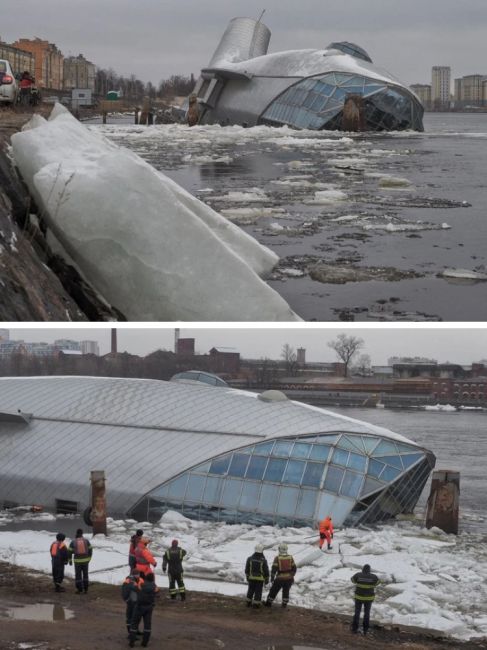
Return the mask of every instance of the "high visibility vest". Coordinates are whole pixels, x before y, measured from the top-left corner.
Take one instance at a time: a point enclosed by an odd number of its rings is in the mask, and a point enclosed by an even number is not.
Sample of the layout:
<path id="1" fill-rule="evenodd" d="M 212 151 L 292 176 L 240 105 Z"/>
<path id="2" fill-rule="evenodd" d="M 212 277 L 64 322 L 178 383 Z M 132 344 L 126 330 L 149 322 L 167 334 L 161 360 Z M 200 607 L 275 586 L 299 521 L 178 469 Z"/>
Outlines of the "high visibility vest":
<path id="1" fill-rule="evenodd" d="M 87 555 L 89 551 L 87 541 L 82 537 L 80 538 L 76 538 L 74 541 L 74 552 L 75 556 L 78 555 Z"/>
<path id="2" fill-rule="evenodd" d="M 57 541 L 52 543 L 50 549 L 51 557 L 54 558 L 58 558 L 60 555 L 61 549 L 66 545 L 62 542 Z"/>
<path id="3" fill-rule="evenodd" d="M 278 568 L 277 577 L 281 579 L 288 579 L 293 577 L 293 571 L 292 573 L 293 565 L 293 558 L 289 554 L 284 556 L 278 556 L 277 560 Z"/>
<path id="4" fill-rule="evenodd" d="M 264 575 L 263 570 L 264 560 L 250 559 L 250 569 L 249 578 L 253 580 L 260 581 L 264 581 Z"/>

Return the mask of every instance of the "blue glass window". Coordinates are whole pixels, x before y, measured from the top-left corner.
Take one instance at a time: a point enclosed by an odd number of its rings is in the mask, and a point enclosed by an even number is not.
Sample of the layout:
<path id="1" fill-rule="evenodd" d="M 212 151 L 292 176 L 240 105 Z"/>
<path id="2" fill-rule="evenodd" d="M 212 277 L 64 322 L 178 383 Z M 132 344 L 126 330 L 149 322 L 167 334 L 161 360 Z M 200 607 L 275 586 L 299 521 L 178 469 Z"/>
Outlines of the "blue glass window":
<path id="1" fill-rule="evenodd" d="M 264 472 L 267 464 L 268 458 L 266 457 L 253 455 L 250 460 L 249 464 L 247 468 L 246 477 L 248 478 L 260 480 L 263 478 Z"/>
<path id="2" fill-rule="evenodd" d="M 222 505 L 229 506 L 235 506 L 238 504 L 243 483 L 243 480 L 231 479 L 227 479 L 225 482 L 223 493 L 221 501 Z"/>
<path id="3" fill-rule="evenodd" d="M 417 454 L 403 455 L 401 456 L 404 467 L 405 468 L 407 468 L 419 460 L 424 457 L 424 455 L 419 453 Z"/>
<path id="4" fill-rule="evenodd" d="M 279 491 L 279 487 L 275 485 L 263 484 L 262 485 L 259 501 L 259 508 L 266 512 L 274 512 L 276 504 Z"/>
<path id="5" fill-rule="evenodd" d="M 328 458 L 330 446 L 326 445 L 321 445 L 315 444 L 317 445 L 313 445 L 310 455 L 310 459 L 326 461 Z"/>
<path id="6" fill-rule="evenodd" d="M 367 477 L 366 478 L 365 483 L 363 488 L 362 491 L 362 496 L 369 494 L 378 490 L 379 489 L 384 489 L 384 485 L 378 481 L 374 479 Z"/>
<path id="7" fill-rule="evenodd" d="M 333 466 L 329 466 L 327 472 L 324 484 L 324 489 L 333 492 L 338 493 L 342 479 L 344 474 L 344 470 Z"/>
<path id="8" fill-rule="evenodd" d="M 296 509 L 297 502 L 299 494 L 299 488 L 282 487 L 280 493 L 277 508 L 277 513 L 283 515 L 293 516 Z"/>
<path id="9" fill-rule="evenodd" d="M 346 471 L 343 480 L 340 490 L 341 494 L 347 496 L 356 498 L 358 496 L 363 480 L 363 475 L 355 473 L 350 471 Z"/>
<path id="10" fill-rule="evenodd" d="M 304 461 L 296 460 L 289 460 L 282 481 L 284 483 L 288 483 L 298 485 L 300 484 L 306 463 Z"/>
<path id="11" fill-rule="evenodd" d="M 312 446 L 308 443 L 304 443 L 296 442 L 294 445 L 292 452 L 292 457 L 297 458 L 308 458 Z"/>
<path id="12" fill-rule="evenodd" d="M 317 491 L 313 490 L 301 489 L 300 492 L 296 512 L 296 516 L 304 518 L 313 517 L 316 505 Z"/>
<path id="13" fill-rule="evenodd" d="M 254 452 L 254 453 L 258 454 L 267 455 L 271 452 L 274 445 L 274 441 L 270 441 L 266 442 L 255 445 Z"/>
<path id="14" fill-rule="evenodd" d="M 363 450 L 360 444 L 360 439 L 356 440 L 356 441 L 352 438 L 346 436 L 342 436 L 338 444 L 339 447 L 345 449 L 356 452 L 360 451 L 361 453 Z"/>
<path id="15" fill-rule="evenodd" d="M 207 474 L 210 470 L 211 462 L 209 461 L 196 467 L 192 469 L 193 472 L 197 472 Z"/>
<path id="16" fill-rule="evenodd" d="M 186 492 L 186 500 L 196 501 L 200 502 L 204 490 L 206 478 L 205 476 L 195 475 L 190 475 L 188 485 Z"/>
<path id="17" fill-rule="evenodd" d="M 356 453 L 350 452 L 348 463 L 348 467 L 350 467 L 356 470 L 364 472 L 365 470 L 367 459 L 365 456 Z"/>
<path id="18" fill-rule="evenodd" d="M 397 468 L 402 470 L 404 468 L 403 467 L 400 456 L 384 456 L 382 457 L 381 458 L 381 462 L 382 461 Z"/>
<path id="19" fill-rule="evenodd" d="M 414 447 L 410 445 L 405 444 L 396 442 L 396 448 L 397 446 L 399 452 L 403 453 L 403 452 L 407 453 L 411 453 L 416 451 Z"/>
<path id="20" fill-rule="evenodd" d="M 381 441 L 374 451 L 374 456 L 376 456 L 392 454 L 397 455 L 397 449 L 393 441 L 381 440 Z"/>
<path id="21" fill-rule="evenodd" d="M 379 442 L 377 438 L 367 437 L 362 437 L 362 441 L 366 450 L 369 454 L 372 453 L 375 448 Z"/>
<path id="22" fill-rule="evenodd" d="M 167 495 L 169 490 L 169 486 L 170 485 L 166 484 L 155 489 L 151 494 L 151 496 L 156 497 L 163 497 Z"/>
<path id="23" fill-rule="evenodd" d="M 177 498 L 183 498 L 185 493 L 188 479 L 188 473 L 186 473 L 173 480 L 169 485 L 169 493 L 170 497 Z"/>
<path id="24" fill-rule="evenodd" d="M 336 464 L 346 466 L 348 462 L 349 452 L 338 448 L 336 448 L 333 453 L 331 461 Z"/>
<path id="25" fill-rule="evenodd" d="M 282 476 L 287 463 L 287 461 L 282 459 L 278 459 L 270 458 L 264 476 L 265 481 L 279 482 L 282 480 Z"/>
<path id="26" fill-rule="evenodd" d="M 261 485 L 260 483 L 256 483 L 245 481 L 243 487 L 242 493 L 240 499 L 240 507 L 247 509 L 253 509 L 257 508 L 258 501 Z"/>
<path id="27" fill-rule="evenodd" d="M 380 479 L 388 482 L 393 480 L 403 471 L 389 465 L 387 465 L 380 475 Z"/>
<path id="28" fill-rule="evenodd" d="M 325 465 L 321 463 L 316 463 L 307 461 L 306 468 L 303 476 L 302 483 L 303 486 L 314 487 L 319 487 L 320 485 L 323 472 Z"/>
<path id="29" fill-rule="evenodd" d="M 239 477 L 243 477 L 245 474 L 247 466 L 250 456 L 247 454 L 234 453 L 227 475 Z"/>
<path id="30" fill-rule="evenodd" d="M 210 469 L 210 473 L 215 474 L 223 475 L 227 472 L 231 457 L 228 453 L 227 455 L 217 458 L 212 461 Z"/>
<path id="31" fill-rule="evenodd" d="M 288 457 L 290 454 L 294 442 L 285 440 L 283 441 L 276 441 L 272 454 L 274 456 L 283 456 Z"/>
<path id="32" fill-rule="evenodd" d="M 368 471 L 367 473 L 372 476 L 378 478 L 380 475 L 385 466 L 384 464 L 374 459 L 370 459 L 369 462 Z"/>
<path id="33" fill-rule="evenodd" d="M 208 476 L 206 480 L 206 484 L 205 488 L 203 501 L 207 503 L 218 504 L 220 500 L 221 491 L 223 482 L 223 480 L 219 478 Z"/>

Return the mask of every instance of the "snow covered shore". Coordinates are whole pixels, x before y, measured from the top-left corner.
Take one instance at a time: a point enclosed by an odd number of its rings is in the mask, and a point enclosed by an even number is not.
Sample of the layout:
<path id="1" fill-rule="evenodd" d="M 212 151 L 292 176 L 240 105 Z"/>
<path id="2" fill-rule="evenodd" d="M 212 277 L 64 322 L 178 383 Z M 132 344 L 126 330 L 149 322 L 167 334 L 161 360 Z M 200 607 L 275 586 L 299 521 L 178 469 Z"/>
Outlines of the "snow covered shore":
<path id="1" fill-rule="evenodd" d="M 161 574 L 160 559 L 163 551 L 175 537 L 188 552 L 185 568 L 187 591 L 194 590 L 244 596 L 246 589 L 243 570 L 246 557 L 252 553 L 256 542 L 264 545 L 266 558 L 271 562 L 281 541 L 286 541 L 298 565 L 296 582 L 291 592 L 291 603 L 309 608 L 351 615 L 353 610 L 351 576 L 365 563 L 369 563 L 382 582 L 371 617 L 382 624 L 415 626 L 436 631 L 462 640 L 487 637 L 487 549 L 481 537 L 476 535 L 449 536 L 436 529 L 427 530 L 412 522 L 399 522 L 376 530 L 346 529 L 336 532 L 332 551 L 324 553 L 318 550 L 316 532 L 309 528 L 292 528 L 256 527 L 192 521 L 177 513 L 169 512 L 157 524 L 137 523 L 132 520 L 109 520 L 109 537 L 97 536 L 93 542 L 95 550 L 91 566 L 93 580 L 114 584 L 121 583 L 127 572 L 128 537 L 140 526 L 153 541 L 151 547 L 158 560 L 157 574 L 159 583 L 166 586 L 167 578 Z M 20 518 L 4 511 L 0 513 L 0 560 L 50 573 L 49 545 L 53 538 L 53 532 L 28 530 L 32 521 L 55 521 L 50 514 L 23 515 L 25 530 L 9 532 L 1 528 Z M 60 530 L 67 526 L 67 520 L 60 516 L 56 522 Z"/>
<path id="2" fill-rule="evenodd" d="M 36 114 L 23 132 L 12 135 L 13 156 L 50 229 L 85 277 L 100 294 L 130 320 L 187 321 L 283 321 L 300 320 L 283 299 L 259 277 L 268 274 L 279 259 L 275 254 L 130 151 L 116 145 L 79 123 L 61 105 L 56 105 L 48 121 Z"/>

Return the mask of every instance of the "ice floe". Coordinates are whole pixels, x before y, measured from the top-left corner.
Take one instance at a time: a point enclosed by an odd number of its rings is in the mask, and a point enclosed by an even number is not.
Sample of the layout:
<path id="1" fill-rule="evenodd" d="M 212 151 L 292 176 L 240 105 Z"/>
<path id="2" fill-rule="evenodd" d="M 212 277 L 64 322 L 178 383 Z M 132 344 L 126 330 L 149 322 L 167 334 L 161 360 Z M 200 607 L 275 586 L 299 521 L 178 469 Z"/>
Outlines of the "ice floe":
<path id="1" fill-rule="evenodd" d="M 119 309 L 129 320 L 188 321 L 299 320 L 284 300 L 259 277 L 267 274 L 278 260 L 276 255 L 130 151 L 110 142 L 98 133 L 83 126 L 57 103 L 48 122 L 36 118 L 25 131 L 11 136 L 14 158 L 49 227 L 85 277 L 108 302 Z"/>

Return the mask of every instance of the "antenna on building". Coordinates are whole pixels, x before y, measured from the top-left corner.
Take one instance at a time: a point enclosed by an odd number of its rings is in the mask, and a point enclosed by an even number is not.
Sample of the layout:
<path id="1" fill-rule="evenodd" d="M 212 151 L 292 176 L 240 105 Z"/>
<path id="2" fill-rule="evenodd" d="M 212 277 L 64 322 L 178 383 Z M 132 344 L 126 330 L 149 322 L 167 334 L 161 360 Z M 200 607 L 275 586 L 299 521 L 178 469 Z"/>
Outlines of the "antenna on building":
<path id="1" fill-rule="evenodd" d="M 180 333 L 180 329 L 178 328 L 176 328 L 174 332 L 174 350 L 175 354 L 178 354 L 179 350 L 178 349 L 178 345 Z"/>
<path id="2" fill-rule="evenodd" d="M 261 20 L 263 16 L 266 11 L 266 9 L 263 9 L 257 21 L 258 24 Z"/>

